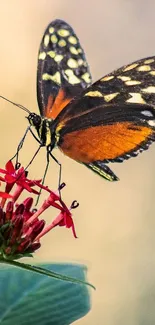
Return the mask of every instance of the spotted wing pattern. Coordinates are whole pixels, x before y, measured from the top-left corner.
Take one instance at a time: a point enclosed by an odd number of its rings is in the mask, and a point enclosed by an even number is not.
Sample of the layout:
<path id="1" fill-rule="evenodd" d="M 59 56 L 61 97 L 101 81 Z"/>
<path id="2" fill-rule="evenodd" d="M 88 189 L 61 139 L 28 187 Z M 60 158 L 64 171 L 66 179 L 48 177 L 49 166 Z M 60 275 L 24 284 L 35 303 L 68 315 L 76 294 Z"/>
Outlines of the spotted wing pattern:
<path id="1" fill-rule="evenodd" d="M 101 78 L 101 79 L 94 83 L 85 90 L 84 91 L 80 99 L 74 103 L 79 110 L 74 110 L 72 105 L 68 105 L 60 116 L 61 120 L 65 115 L 69 119 L 73 117 L 73 115 L 81 114 L 85 110 L 93 108 L 102 105 L 104 110 L 104 104 L 136 103 L 141 104 L 148 104 L 155 105 L 155 57 L 149 57 L 134 62 L 128 65 L 124 66 Z"/>
<path id="2" fill-rule="evenodd" d="M 92 81 L 88 65 L 86 61 L 85 55 L 77 37 L 72 28 L 65 22 L 61 20 L 54 20 L 46 29 L 40 46 L 38 58 L 37 83 L 37 91 L 38 103 L 41 115 L 54 119 L 58 114 L 71 100 L 73 98 L 77 96 L 86 88 L 90 85 Z"/>
<path id="3" fill-rule="evenodd" d="M 116 176 L 109 173 L 105 168 L 105 163 L 110 162 L 121 162 L 125 159 L 137 156 L 141 152 L 147 149 L 155 139 L 155 112 L 154 108 L 155 102 L 155 57 L 150 57 L 138 61 L 114 71 L 93 84 L 84 91 L 81 97 L 66 106 L 66 107 L 60 114 L 57 119 L 57 125 L 56 129 L 58 134 L 57 138 L 59 139 L 58 144 L 63 152 L 72 158 L 83 163 L 90 168 L 99 174 L 103 173 L 102 177 L 112 180 L 116 180 Z"/>
<path id="4" fill-rule="evenodd" d="M 85 95 L 91 97 L 98 97 L 102 96 L 104 103 L 114 103 L 118 104 L 123 102 L 132 103 L 151 104 L 155 105 L 155 57 L 154 57 L 145 58 L 134 62 L 128 65 L 124 66 L 100 79 L 100 80 L 94 83 L 92 87 L 90 87 L 88 93 L 86 90 Z"/>

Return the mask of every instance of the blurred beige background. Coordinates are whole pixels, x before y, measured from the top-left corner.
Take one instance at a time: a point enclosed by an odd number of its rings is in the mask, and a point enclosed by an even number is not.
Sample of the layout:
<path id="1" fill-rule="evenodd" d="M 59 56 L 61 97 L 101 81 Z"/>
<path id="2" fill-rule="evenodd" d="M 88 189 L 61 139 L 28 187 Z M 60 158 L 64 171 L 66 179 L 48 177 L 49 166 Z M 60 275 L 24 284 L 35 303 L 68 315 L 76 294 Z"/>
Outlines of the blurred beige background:
<path id="1" fill-rule="evenodd" d="M 68 184 L 63 193 L 65 200 L 69 205 L 74 198 L 80 202 L 80 207 L 73 213 L 77 232 L 79 238 L 75 241 L 70 230 L 59 228 L 48 234 L 42 241 L 42 247 L 36 255 L 36 261 L 73 261 L 87 264 L 89 281 L 93 283 L 97 288 L 96 292 L 92 292 L 92 310 L 88 315 L 75 323 L 82 325 L 147 325 L 155 325 L 155 310 L 154 306 L 155 292 L 155 259 L 154 255 L 155 247 L 155 193 L 155 174 L 154 170 L 155 156 L 155 144 L 149 151 L 144 153 L 137 158 L 121 164 L 112 165 L 114 171 L 120 177 L 121 181 L 114 184 L 109 183 L 100 178 L 84 167 L 65 157 L 58 151 L 54 153 L 63 165 L 63 180 Z M 0 94 L 26 106 L 32 111 L 37 111 L 36 88 L 36 70 L 38 49 L 42 35 L 46 26 L 52 19 L 59 18 L 64 19 L 72 25 L 77 33 L 85 50 L 95 80 L 116 68 L 137 59 L 155 54 L 155 1 L 131 0 L 94 0 L 90 1 L 78 0 L 32 0 L 0 0 L 0 42 L 1 46 L 0 55 Z M 0 140 L 1 156 L 0 161 L 1 167 L 13 155 L 27 125 L 24 112 L 13 106 L 1 100 L 0 105 Z M 45 160 L 45 149 L 36 159 L 30 170 L 32 177 L 42 177 Z M 26 165 L 36 148 L 36 142 L 29 136 L 24 146 L 21 156 L 22 162 Z M 51 162 L 48 178 L 48 183 L 54 189 L 57 183 L 58 169 L 54 162 Z M 49 221 L 51 217 L 48 212 L 47 217 Z"/>

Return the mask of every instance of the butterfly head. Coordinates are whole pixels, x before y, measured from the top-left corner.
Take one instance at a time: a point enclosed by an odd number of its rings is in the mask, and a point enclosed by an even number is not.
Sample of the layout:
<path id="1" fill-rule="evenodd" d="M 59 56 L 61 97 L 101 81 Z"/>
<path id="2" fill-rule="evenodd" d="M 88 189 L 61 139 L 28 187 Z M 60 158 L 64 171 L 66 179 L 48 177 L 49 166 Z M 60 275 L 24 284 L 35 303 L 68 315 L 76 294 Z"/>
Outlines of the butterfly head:
<path id="1" fill-rule="evenodd" d="M 34 113 L 30 113 L 27 118 L 31 126 L 33 126 L 38 130 L 40 128 L 42 120 L 41 116 Z"/>
<path id="2" fill-rule="evenodd" d="M 27 118 L 29 122 L 30 126 L 34 127 L 37 132 L 38 135 L 43 145 L 45 145 L 45 141 L 44 137 L 45 139 L 44 133 L 45 135 L 45 127 L 42 126 L 46 123 L 45 122 L 44 119 L 39 115 L 35 113 L 30 112 Z"/>

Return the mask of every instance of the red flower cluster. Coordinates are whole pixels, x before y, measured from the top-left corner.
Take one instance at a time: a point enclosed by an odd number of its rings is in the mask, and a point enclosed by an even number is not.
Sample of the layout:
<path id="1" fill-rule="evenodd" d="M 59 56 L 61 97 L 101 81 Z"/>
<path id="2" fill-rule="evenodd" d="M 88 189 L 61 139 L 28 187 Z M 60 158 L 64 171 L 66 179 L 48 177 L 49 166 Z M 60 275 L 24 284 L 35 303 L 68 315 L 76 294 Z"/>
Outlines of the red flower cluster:
<path id="1" fill-rule="evenodd" d="M 16 259 L 24 256 L 28 256 L 40 247 L 40 238 L 43 236 L 53 228 L 57 226 L 64 226 L 67 228 L 72 228 L 73 234 L 75 238 L 77 238 L 71 212 L 70 210 L 78 206 L 77 202 L 74 201 L 69 210 L 58 194 L 52 191 L 47 187 L 42 185 L 40 180 L 37 181 L 28 179 L 23 167 L 15 169 L 11 160 L 6 164 L 5 169 L 0 169 L 0 173 L 4 175 L 4 177 L 0 176 L 0 181 L 5 183 L 5 192 L 0 192 L 1 201 L 0 206 L 0 256 L 9 259 Z M 33 204 L 33 198 L 31 197 L 26 198 L 22 203 L 18 203 L 17 201 L 24 189 L 31 193 L 39 195 L 39 191 L 35 189 L 37 188 L 47 192 L 48 196 L 41 206 L 38 210 L 32 208 Z M 59 212 L 58 216 L 47 226 L 45 220 L 39 218 L 42 213 L 51 206 L 57 208 Z"/>

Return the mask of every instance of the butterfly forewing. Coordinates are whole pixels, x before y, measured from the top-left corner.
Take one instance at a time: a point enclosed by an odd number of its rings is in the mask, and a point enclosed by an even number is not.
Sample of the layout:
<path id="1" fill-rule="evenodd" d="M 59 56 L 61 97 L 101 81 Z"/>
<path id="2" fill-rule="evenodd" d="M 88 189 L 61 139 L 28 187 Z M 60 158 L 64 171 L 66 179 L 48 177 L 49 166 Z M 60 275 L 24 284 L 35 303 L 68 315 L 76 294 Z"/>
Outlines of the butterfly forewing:
<path id="1" fill-rule="evenodd" d="M 58 114 L 67 104 L 73 98 L 80 95 L 81 91 L 88 87 L 91 83 L 91 77 L 88 65 L 86 61 L 85 55 L 77 37 L 72 28 L 65 22 L 61 20 L 54 20 L 47 28 L 42 39 L 39 51 L 38 60 L 37 83 L 37 88 L 38 102 L 41 115 L 52 118 L 54 119 Z"/>

